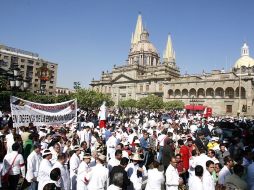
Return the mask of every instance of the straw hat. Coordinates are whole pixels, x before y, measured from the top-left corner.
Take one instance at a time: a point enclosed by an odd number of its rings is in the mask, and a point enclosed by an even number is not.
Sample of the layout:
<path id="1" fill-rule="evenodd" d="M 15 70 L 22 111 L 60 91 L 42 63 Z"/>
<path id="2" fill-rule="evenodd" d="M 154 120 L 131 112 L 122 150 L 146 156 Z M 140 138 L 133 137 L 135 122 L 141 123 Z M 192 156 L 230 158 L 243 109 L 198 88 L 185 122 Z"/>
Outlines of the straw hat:
<path id="1" fill-rule="evenodd" d="M 42 156 L 50 155 L 51 154 L 52 156 L 52 152 L 48 149 L 44 149 L 42 152 Z"/>
<path id="2" fill-rule="evenodd" d="M 144 159 L 141 159 L 140 155 L 137 153 L 136 153 L 132 156 L 132 160 L 139 161 Z"/>
<path id="3" fill-rule="evenodd" d="M 83 159 L 91 159 L 91 155 L 88 153 L 86 153 L 83 157 Z"/>
<path id="4" fill-rule="evenodd" d="M 98 157 L 98 159 L 105 162 L 106 160 L 106 156 L 102 154 L 99 154 Z"/>
<path id="5" fill-rule="evenodd" d="M 74 146 L 73 150 L 77 151 L 78 150 L 82 150 L 84 149 L 77 145 L 75 146 Z"/>

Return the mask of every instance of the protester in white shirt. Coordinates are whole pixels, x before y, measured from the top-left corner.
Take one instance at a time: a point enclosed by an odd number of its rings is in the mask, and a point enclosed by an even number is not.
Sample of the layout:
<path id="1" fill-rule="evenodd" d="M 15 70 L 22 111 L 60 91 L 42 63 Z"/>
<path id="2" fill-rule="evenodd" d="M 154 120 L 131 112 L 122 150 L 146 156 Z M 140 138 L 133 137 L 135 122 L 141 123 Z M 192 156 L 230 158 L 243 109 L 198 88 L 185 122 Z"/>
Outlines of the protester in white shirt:
<path id="1" fill-rule="evenodd" d="M 6 135 L 5 140 L 6 138 L 7 153 L 11 153 L 12 151 L 12 146 L 15 142 L 14 139 L 14 135 L 16 135 L 16 128 L 12 128 L 10 131 L 10 133 Z"/>
<path id="2" fill-rule="evenodd" d="M 67 164 L 66 163 L 68 158 L 66 154 L 65 153 L 62 153 L 58 154 L 58 159 L 53 166 L 53 170 L 55 168 L 59 168 L 61 172 L 61 177 L 58 181 L 58 186 L 61 187 L 62 190 L 70 190 L 70 178 L 69 171 L 67 167 Z"/>
<path id="3" fill-rule="evenodd" d="M 227 176 L 231 175 L 231 169 L 233 168 L 234 164 L 234 163 L 231 157 L 230 156 L 226 156 L 224 159 L 224 165 L 220 172 L 219 171 L 218 182 L 221 185 L 225 185 L 225 180 Z"/>
<path id="4" fill-rule="evenodd" d="M 106 156 L 99 154 L 97 159 L 96 166 L 94 166 L 88 176 L 88 182 L 89 180 L 87 187 L 88 190 L 102 190 L 106 189 L 108 181 L 109 170 L 104 166 L 104 165 L 106 161 Z"/>
<path id="5" fill-rule="evenodd" d="M 203 179 L 203 188 L 204 186 L 206 190 L 215 190 L 215 185 L 212 174 L 214 171 L 214 162 L 210 160 L 209 159 L 206 163 L 206 169 L 204 170 Z"/>
<path id="6" fill-rule="evenodd" d="M 20 144 L 16 142 L 12 146 L 12 152 L 6 154 L 3 160 L 3 164 L 2 175 L 3 176 L 7 173 L 9 173 L 9 189 L 16 189 L 17 187 L 20 176 L 20 172 L 21 173 L 23 178 L 25 178 L 25 165 L 23 157 L 20 153 L 19 155 L 19 150 L 21 149 Z"/>
<path id="7" fill-rule="evenodd" d="M 89 173 L 91 170 L 90 166 L 89 165 L 89 164 L 91 160 L 91 156 L 88 154 L 86 154 L 83 156 L 83 160 L 80 164 L 78 168 L 77 179 L 77 190 L 87 190 L 88 178 Z"/>
<path id="8" fill-rule="evenodd" d="M 106 143 L 107 147 L 107 160 L 108 160 L 114 157 L 115 151 L 115 147 L 116 149 L 117 143 L 116 132 L 114 131 L 110 133 L 112 134 L 111 135 Z"/>
<path id="9" fill-rule="evenodd" d="M 29 190 L 37 190 L 38 186 L 38 181 L 37 176 L 38 178 L 39 167 L 42 160 L 41 153 L 41 145 L 38 143 L 33 145 L 34 151 L 30 153 L 30 154 L 27 159 L 27 169 L 26 178 L 29 183 L 31 183 Z"/>
<path id="10" fill-rule="evenodd" d="M 49 150 L 50 148 L 52 155 L 52 159 L 50 160 L 53 166 L 55 164 L 58 158 L 58 156 L 61 150 L 60 147 L 59 143 L 55 143 L 52 149 L 50 146 Z"/>
<path id="11" fill-rule="evenodd" d="M 38 178 L 37 178 L 39 183 L 38 184 L 38 190 L 43 190 L 44 185 L 49 181 L 50 181 L 50 173 L 52 169 L 52 165 L 50 161 L 51 157 L 52 159 L 52 154 L 50 150 L 48 149 L 44 149 L 46 150 L 43 150 L 42 154 L 43 160 L 41 162 L 39 167 Z"/>
<path id="12" fill-rule="evenodd" d="M 108 167 L 109 171 L 110 172 L 114 166 L 116 166 L 120 165 L 120 162 L 122 158 L 122 150 L 116 150 L 115 155 L 115 157 L 110 159 L 108 163 Z"/>
<path id="13" fill-rule="evenodd" d="M 200 149 L 200 151 L 199 149 L 200 155 L 196 157 L 195 162 L 196 165 L 201 165 L 205 171 L 206 168 L 206 163 L 209 159 L 210 160 L 212 159 L 210 158 L 205 154 L 205 150 L 204 149 Z M 195 165 L 194 167 L 196 167 Z"/>
<path id="14" fill-rule="evenodd" d="M 148 172 L 148 177 L 146 186 L 145 190 L 161 190 L 162 185 L 165 181 L 164 174 L 158 170 L 159 164 L 157 161 L 154 161 L 153 164 L 153 169 L 149 169 Z"/>
<path id="15" fill-rule="evenodd" d="M 202 178 L 204 169 L 203 168 L 201 165 L 197 165 L 195 168 L 195 175 L 190 177 L 188 182 L 189 190 L 202 190 L 207 189 L 203 187 Z"/>
<path id="16" fill-rule="evenodd" d="M 166 171 L 166 190 L 178 190 L 178 186 L 183 183 L 183 180 L 180 178 L 176 167 L 177 167 L 177 163 L 176 158 L 175 156 L 172 156 L 170 161 L 170 165 L 168 167 Z"/>
<path id="17" fill-rule="evenodd" d="M 79 156 L 81 152 L 81 148 L 79 146 L 75 146 L 74 148 L 75 154 L 74 152 L 70 159 L 70 172 L 71 184 L 71 188 L 72 190 L 76 190 L 77 178 L 77 173 L 80 162 L 80 160 Z"/>
<path id="18" fill-rule="evenodd" d="M 128 164 L 126 168 L 125 169 L 127 172 L 129 178 L 133 185 L 134 190 L 140 190 L 142 189 L 142 185 L 144 181 L 144 178 L 147 177 L 147 171 L 145 167 L 146 166 L 141 166 L 140 167 L 139 162 L 142 161 L 142 160 L 139 154 L 137 153 L 135 153 L 131 159 L 133 160 L 133 162 Z"/>

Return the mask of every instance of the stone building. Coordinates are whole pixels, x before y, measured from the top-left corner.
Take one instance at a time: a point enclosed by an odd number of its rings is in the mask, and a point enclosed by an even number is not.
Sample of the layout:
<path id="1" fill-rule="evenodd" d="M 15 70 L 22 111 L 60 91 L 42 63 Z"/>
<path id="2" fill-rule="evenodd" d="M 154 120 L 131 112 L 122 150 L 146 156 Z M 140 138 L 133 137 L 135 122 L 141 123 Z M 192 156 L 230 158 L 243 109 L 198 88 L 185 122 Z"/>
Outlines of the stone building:
<path id="1" fill-rule="evenodd" d="M 9 71 L 12 67 L 17 66 L 20 70 L 22 74 L 23 79 L 27 79 L 30 84 L 27 90 L 36 93 L 45 94 L 50 95 L 55 93 L 56 87 L 57 74 L 58 64 L 40 58 L 38 54 L 23 50 L 6 46 L 0 44 L 0 68 L 4 71 Z"/>
<path id="2" fill-rule="evenodd" d="M 241 57 L 236 61 L 234 66 L 230 72 L 226 72 L 222 70 L 215 70 L 210 73 L 204 73 L 200 75 L 192 76 L 183 76 L 175 78 L 170 81 L 165 82 L 164 95 L 164 101 L 177 100 L 181 100 L 187 105 L 199 105 L 208 106 L 212 108 L 214 114 L 223 115 L 229 115 L 234 116 L 238 114 L 249 116 L 254 116 L 254 109 L 253 105 L 254 101 L 254 93 L 253 89 L 254 85 L 254 59 L 250 57 L 249 52 L 249 48 L 245 42 L 241 50 Z"/>
<path id="3" fill-rule="evenodd" d="M 149 34 L 147 30 L 143 27 L 141 14 L 138 18 L 134 34 L 132 36 L 131 41 L 131 45 L 128 57 L 128 60 L 126 64 L 122 66 L 114 66 L 112 72 L 102 72 L 100 80 L 92 80 L 91 85 L 94 90 L 101 92 L 106 93 L 111 95 L 117 105 L 120 100 L 129 99 L 139 99 L 150 94 L 155 94 L 163 98 L 164 88 L 164 82 L 180 76 L 180 72 L 175 62 L 175 53 L 173 48 L 171 38 L 169 34 L 168 38 L 166 48 L 164 53 L 162 63 L 159 54 L 154 46 L 149 39 Z"/>
<path id="4" fill-rule="evenodd" d="M 149 94 L 154 94 L 163 98 L 164 101 L 181 100 L 187 105 L 198 105 L 211 107 L 214 115 L 227 115 L 234 116 L 239 115 L 254 116 L 254 93 L 253 89 L 254 85 L 254 59 L 249 56 L 249 48 L 245 42 L 241 50 L 241 57 L 236 61 L 234 66 L 229 73 L 222 70 L 215 70 L 210 73 L 203 73 L 199 75 L 185 75 L 181 76 L 175 60 L 175 52 L 173 48 L 170 34 L 168 37 L 166 48 L 164 52 L 162 60 L 153 44 L 149 40 L 149 33 L 143 28 L 141 14 L 138 18 L 135 31 L 132 36 L 130 49 L 127 63 L 122 66 L 114 67 L 112 72 L 102 72 L 100 80 L 92 80 L 91 85 L 93 89 L 110 95 L 117 105 L 120 100 L 133 98 L 137 100 Z"/>

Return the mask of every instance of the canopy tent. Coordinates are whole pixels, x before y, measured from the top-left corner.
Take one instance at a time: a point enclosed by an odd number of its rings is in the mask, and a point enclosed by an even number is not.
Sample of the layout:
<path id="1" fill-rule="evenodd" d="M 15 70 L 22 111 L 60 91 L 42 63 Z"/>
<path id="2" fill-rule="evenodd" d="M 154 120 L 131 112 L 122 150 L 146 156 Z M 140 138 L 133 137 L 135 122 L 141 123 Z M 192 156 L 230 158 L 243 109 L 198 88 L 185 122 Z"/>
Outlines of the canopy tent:
<path id="1" fill-rule="evenodd" d="M 201 111 L 205 110 L 206 107 L 202 105 L 185 105 L 185 109 L 188 110 Z"/>

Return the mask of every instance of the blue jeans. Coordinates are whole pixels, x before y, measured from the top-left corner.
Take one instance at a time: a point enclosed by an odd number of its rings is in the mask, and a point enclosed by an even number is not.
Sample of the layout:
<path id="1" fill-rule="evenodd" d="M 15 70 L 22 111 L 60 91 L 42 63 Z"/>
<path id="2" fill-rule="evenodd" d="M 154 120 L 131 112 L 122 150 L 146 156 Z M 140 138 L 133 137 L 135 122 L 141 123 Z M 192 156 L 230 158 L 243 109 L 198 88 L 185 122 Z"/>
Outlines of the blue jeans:
<path id="1" fill-rule="evenodd" d="M 162 162 L 162 158 L 163 146 L 160 146 L 159 150 L 158 161 L 160 164 Z"/>
<path id="2" fill-rule="evenodd" d="M 33 181 L 28 189 L 29 190 L 37 190 L 38 188 L 38 183 L 39 182 L 35 181 L 34 182 Z"/>

